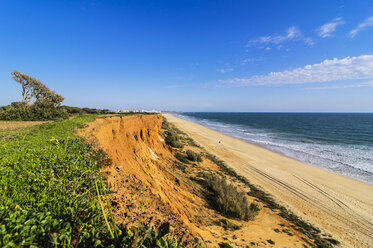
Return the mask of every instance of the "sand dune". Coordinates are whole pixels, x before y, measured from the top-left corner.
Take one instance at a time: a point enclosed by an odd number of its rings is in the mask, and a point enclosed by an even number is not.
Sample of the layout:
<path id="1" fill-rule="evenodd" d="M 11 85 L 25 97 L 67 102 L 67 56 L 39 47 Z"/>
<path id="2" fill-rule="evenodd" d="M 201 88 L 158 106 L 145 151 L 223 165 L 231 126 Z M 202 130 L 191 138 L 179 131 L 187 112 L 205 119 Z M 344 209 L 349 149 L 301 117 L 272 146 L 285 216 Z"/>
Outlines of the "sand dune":
<path id="1" fill-rule="evenodd" d="M 373 247 L 373 185 L 365 183 L 318 168 L 243 141 L 220 133 L 195 123 L 178 118 L 170 114 L 163 114 L 167 119 L 189 135 L 209 151 L 222 159 L 238 173 L 248 178 L 250 182 L 256 184 L 271 194 L 281 203 L 299 216 L 315 225 L 330 234 L 335 238 L 342 242 L 341 247 Z"/>

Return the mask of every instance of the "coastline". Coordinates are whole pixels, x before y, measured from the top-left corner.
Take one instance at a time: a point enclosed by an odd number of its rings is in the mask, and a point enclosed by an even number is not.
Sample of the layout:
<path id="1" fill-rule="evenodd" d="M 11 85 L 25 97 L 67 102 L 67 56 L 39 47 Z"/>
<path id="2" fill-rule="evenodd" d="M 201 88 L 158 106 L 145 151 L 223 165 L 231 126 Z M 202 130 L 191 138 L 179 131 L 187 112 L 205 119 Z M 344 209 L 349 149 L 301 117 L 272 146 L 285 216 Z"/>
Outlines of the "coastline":
<path id="1" fill-rule="evenodd" d="M 304 163 L 286 156 L 280 153 L 271 151 L 265 148 L 218 132 L 193 122 L 176 117 L 170 114 L 164 114 L 165 117 L 210 152 L 222 159 L 239 174 L 245 177 L 252 183 L 259 186 L 269 193 L 273 195 L 276 200 L 302 218 L 314 224 L 329 233 L 342 242 L 342 246 L 349 247 L 369 247 L 373 242 L 373 192 L 373 186 L 369 184 Z"/>
<path id="2" fill-rule="evenodd" d="M 330 157 L 325 157 L 321 156 L 321 160 L 317 158 L 316 161 L 313 157 L 316 155 L 303 150 L 299 150 L 295 152 L 291 149 L 286 150 L 282 149 L 276 149 L 276 145 L 270 145 L 262 143 L 259 141 L 252 140 L 251 137 L 247 138 L 242 137 L 242 134 L 237 135 L 237 133 L 229 131 L 234 129 L 234 124 L 228 127 L 221 128 L 217 126 L 206 124 L 199 122 L 198 118 L 194 119 L 194 118 L 187 115 L 179 114 L 173 115 L 178 118 L 196 123 L 206 127 L 215 131 L 243 141 L 244 142 L 251 144 L 281 155 L 298 161 L 321 169 L 326 170 L 332 173 L 337 174 L 360 181 L 369 184 L 373 186 L 373 174 L 369 171 L 362 168 L 352 166 L 352 165 L 344 161 L 339 161 L 334 158 Z M 346 167 L 333 166 L 336 162 L 341 164 Z M 222 124 L 225 125 L 229 125 L 231 124 Z M 245 131 L 244 129 L 239 131 Z M 298 153 L 303 155 L 296 154 Z"/>

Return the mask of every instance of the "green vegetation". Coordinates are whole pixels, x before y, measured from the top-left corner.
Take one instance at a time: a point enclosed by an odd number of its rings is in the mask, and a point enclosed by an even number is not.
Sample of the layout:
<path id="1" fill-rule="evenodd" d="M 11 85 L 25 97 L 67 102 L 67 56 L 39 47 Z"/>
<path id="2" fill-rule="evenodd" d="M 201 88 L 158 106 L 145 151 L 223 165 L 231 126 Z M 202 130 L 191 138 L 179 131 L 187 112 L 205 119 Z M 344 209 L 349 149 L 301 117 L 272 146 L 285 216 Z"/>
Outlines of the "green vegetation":
<path id="1" fill-rule="evenodd" d="M 275 243 L 276 242 L 270 239 L 266 241 L 269 242 L 267 243 L 274 245 Z"/>
<path id="2" fill-rule="evenodd" d="M 8 106 L 0 107 L 0 120 L 15 121 L 37 121 L 58 120 L 67 119 L 72 114 L 107 114 L 112 113 L 106 109 L 103 110 L 90 108 L 82 108 L 66 106 L 59 106 L 65 98 L 51 90 L 44 84 L 38 80 L 28 75 L 15 71 L 11 73 L 13 75 L 13 79 L 22 86 L 22 102 L 14 102 Z"/>
<path id="3" fill-rule="evenodd" d="M 202 162 L 202 158 L 201 155 L 196 153 L 196 152 L 189 150 L 186 151 L 187 157 L 187 159 L 193 162 Z"/>
<path id="4" fill-rule="evenodd" d="M 175 159 L 176 158 L 180 161 L 184 163 L 189 163 L 188 159 L 182 154 L 177 152 L 175 155 Z"/>
<path id="5" fill-rule="evenodd" d="M 218 209 L 229 217 L 235 217 L 244 220 L 251 220 L 257 215 L 259 211 L 259 207 L 255 203 L 251 203 L 249 207 L 247 199 L 244 192 L 238 191 L 236 187 L 225 180 L 225 179 L 213 174 L 205 174 L 206 181 L 208 186 L 214 193 L 214 205 L 216 205 Z"/>
<path id="6" fill-rule="evenodd" d="M 29 106 L 21 103 L 23 102 L 15 102 L 8 106 L 0 106 L 0 120 L 17 121 L 35 121 L 58 120 L 66 119 L 70 116 L 78 114 L 112 114 L 114 113 L 107 109 L 83 108 L 67 106 L 60 106 L 54 107 L 37 104 L 36 103 Z"/>
<path id="7" fill-rule="evenodd" d="M 114 113 L 107 109 L 83 108 L 69 106 L 64 105 L 60 107 L 61 109 L 70 114 L 112 114 Z"/>
<path id="8" fill-rule="evenodd" d="M 15 71 L 11 73 L 13 75 L 13 79 L 22 86 L 22 102 L 13 102 L 10 106 L 2 107 L 0 110 L 0 120 L 19 120 L 30 121 L 59 120 L 68 118 L 68 114 L 62 109 L 59 106 L 64 99 L 62 96 L 52 91 L 44 84 L 38 80 L 32 77 L 22 73 Z"/>
<path id="9" fill-rule="evenodd" d="M 176 133 L 172 132 L 168 132 L 166 137 L 165 139 L 165 143 L 171 146 L 171 147 L 178 148 L 183 148 L 183 145 L 181 141 L 180 142 L 180 138 Z"/>
<path id="10" fill-rule="evenodd" d="M 107 197 L 104 184 L 100 176 L 100 168 L 107 159 L 103 152 L 94 150 L 79 137 L 74 134 L 74 129 L 83 127 L 85 122 L 94 121 L 95 115 L 81 115 L 74 119 L 54 122 L 0 134 L 0 247 L 18 247 L 22 246 L 33 247 L 182 247 L 180 242 L 167 235 L 167 230 L 163 229 L 157 231 L 142 227 L 131 229 L 116 224 L 110 209 L 110 202 Z"/>
<path id="11" fill-rule="evenodd" d="M 17 71 L 13 71 L 11 74 L 13 79 L 22 86 L 22 102 L 19 103 L 25 105 L 30 105 L 32 101 L 39 105 L 56 107 L 60 105 L 64 99 L 61 95 L 57 94 L 53 91 L 52 91 L 44 84 L 38 80 L 28 75 L 21 73 Z"/>
<path id="12" fill-rule="evenodd" d="M 230 221 L 225 219 L 221 219 L 219 222 L 220 226 L 221 224 L 225 230 L 232 230 L 232 231 L 236 230 L 240 230 L 242 227 L 237 225 Z"/>
<path id="13" fill-rule="evenodd" d="M 282 230 L 282 232 L 283 232 L 289 235 L 289 236 L 293 236 L 293 235 L 290 230 L 285 228 L 285 229 Z"/>
<path id="14" fill-rule="evenodd" d="M 183 144 L 184 143 L 189 145 L 192 146 L 201 148 L 194 140 L 182 131 L 174 126 L 172 123 L 168 122 L 166 118 L 164 117 L 163 116 L 162 128 L 169 131 L 170 132 L 177 136 L 178 136 L 179 141 Z"/>
<path id="15" fill-rule="evenodd" d="M 70 116 L 64 110 L 59 107 L 42 106 L 38 104 L 34 104 L 30 106 L 17 106 L 17 103 L 12 103 L 13 106 L 9 106 L 6 110 L 0 110 L 0 120 L 13 121 L 38 121 L 57 120 L 66 119 Z"/>
<path id="16" fill-rule="evenodd" d="M 229 244 L 225 242 L 223 242 L 219 244 L 219 247 L 222 248 L 231 248 L 233 247 Z"/>

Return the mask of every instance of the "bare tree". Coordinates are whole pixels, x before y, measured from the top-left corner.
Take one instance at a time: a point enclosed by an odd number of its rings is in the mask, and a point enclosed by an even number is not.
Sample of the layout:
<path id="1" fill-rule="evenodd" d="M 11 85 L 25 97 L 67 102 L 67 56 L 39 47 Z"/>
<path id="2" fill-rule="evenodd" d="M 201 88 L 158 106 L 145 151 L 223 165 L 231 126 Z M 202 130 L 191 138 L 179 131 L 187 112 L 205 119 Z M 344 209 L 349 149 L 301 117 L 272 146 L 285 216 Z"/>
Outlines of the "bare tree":
<path id="1" fill-rule="evenodd" d="M 38 80 L 32 77 L 14 70 L 11 74 L 12 74 L 14 80 L 22 85 L 22 102 L 28 105 L 35 99 L 35 104 L 48 105 L 52 105 L 55 107 L 59 105 L 64 99 L 62 96 L 52 91 L 44 84 Z"/>

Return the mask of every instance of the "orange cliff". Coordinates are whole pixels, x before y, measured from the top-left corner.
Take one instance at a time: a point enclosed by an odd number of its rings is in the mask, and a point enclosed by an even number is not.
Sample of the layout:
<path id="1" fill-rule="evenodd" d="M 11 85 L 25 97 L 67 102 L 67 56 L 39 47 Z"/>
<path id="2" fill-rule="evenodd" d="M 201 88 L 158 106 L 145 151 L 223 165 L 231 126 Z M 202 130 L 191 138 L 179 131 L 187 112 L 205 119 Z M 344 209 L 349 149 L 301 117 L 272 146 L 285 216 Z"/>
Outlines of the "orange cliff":
<path id="1" fill-rule="evenodd" d="M 138 183 L 137 193 L 140 193 L 135 200 L 135 204 L 141 200 L 141 185 L 147 177 L 146 184 L 152 194 L 161 200 L 159 205 L 166 204 L 171 211 L 181 217 L 182 222 L 187 226 L 186 232 L 190 231 L 195 235 L 199 233 L 194 225 L 191 225 L 190 220 L 194 215 L 194 209 L 199 209 L 203 204 L 200 198 L 193 196 L 199 193 L 187 184 L 177 178 L 172 172 L 172 168 L 174 161 L 173 156 L 163 141 L 159 134 L 162 124 L 162 115 L 136 115 L 124 117 L 115 117 L 100 119 L 88 124 L 87 128 L 79 130 L 79 134 L 87 139 L 97 147 L 103 150 L 112 159 L 112 165 L 101 170 L 106 177 L 108 184 L 113 191 L 115 191 L 114 196 L 125 192 L 129 188 L 124 185 L 126 179 L 129 182 L 133 181 Z M 152 203 L 147 204 L 147 195 L 145 195 L 145 209 L 153 207 L 152 211 L 156 210 L 159 206 L 152 206 Z M 169 218 L 161 218 L 161 221 L 169 221 Z M 127 202 L 129 197 L 125 196 L 123 200 Z M 161 213 L 152 213 L 159 216 Z M 171 219 L 177 218 L 177 216 L 172 216 Z M 167 213 L 166 216 L 171 215 L 171 213 Z M 175 225 L 180 226 L 180 222 Z"/>

